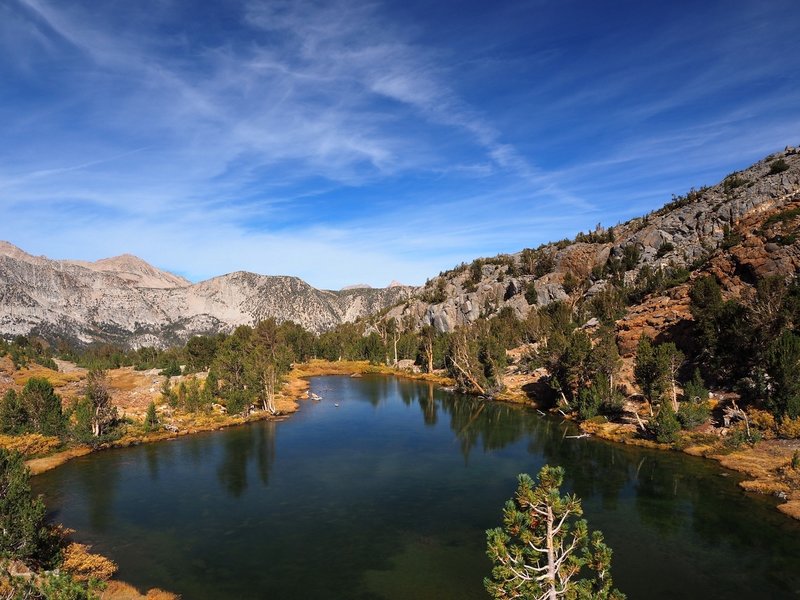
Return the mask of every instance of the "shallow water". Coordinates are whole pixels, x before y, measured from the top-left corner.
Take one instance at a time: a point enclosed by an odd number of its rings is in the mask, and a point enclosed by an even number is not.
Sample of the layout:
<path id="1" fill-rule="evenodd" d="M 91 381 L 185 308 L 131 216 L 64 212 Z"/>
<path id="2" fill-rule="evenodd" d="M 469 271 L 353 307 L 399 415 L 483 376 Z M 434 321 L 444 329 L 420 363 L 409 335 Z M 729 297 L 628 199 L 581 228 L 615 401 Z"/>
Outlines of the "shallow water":
<path id="1" fill-rule="evenodd" d="M 565 488 L 581 496 L 590 529 L 600 528 L 614 551 L 614 582 L 631 598 L 800 598 L 800 524 L 778 513 L 771 499 L 745 494 L 736 486 L 737 476 L 714 463 L 680 454 L 617 445 L 597 440 L 564 438 L 569 426 L 527 410 L 447 393 L 427 384 L 379 376 L 314 378 L 310 390 L 324 397 L 320 403 L 304 402 L 299 412 L 282 423 L 266 422 L 79 458 L 33 479 L 36 491 L 44 494 L 53 519 L 77 530 L 76 538 L 119 563 L 119 577 L 142 588 L 159 587 L 182 594 L 185 600 L 237 598 L 486 598 L 481 580 L 492 568 L 485 554 L 485 529 L 501 524 L 501 507 L 514 491 L 518 472 L 536 473 L 544 463 L 563 465 L 567 472 Z"/>

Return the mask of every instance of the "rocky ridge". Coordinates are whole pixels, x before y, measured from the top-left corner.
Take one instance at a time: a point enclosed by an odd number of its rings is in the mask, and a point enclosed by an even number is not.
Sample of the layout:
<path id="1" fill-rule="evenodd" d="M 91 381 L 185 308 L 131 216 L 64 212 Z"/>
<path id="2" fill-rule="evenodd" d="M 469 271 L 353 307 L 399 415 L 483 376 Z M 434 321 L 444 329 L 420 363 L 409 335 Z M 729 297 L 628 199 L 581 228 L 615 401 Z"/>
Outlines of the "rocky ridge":
<path id="1" fill-rule="evenodd" d="M 576 304 L 601 292 L 609 285 L 605 268 L 610 259 L 624 265 L 624 282 L 634 284 L 643 269 L 691 271 L 691 279 L 704 273 L 715 273 L 729 297 L 749 293 L 755 280 L 768 275 L 794 276 L 800 269 L 800 243 L 797 239 L 800 205 L 800 152 L 791 146 L 741 171 L 731 174 L 716 186 L 693 190 L 649 214 L 608 229 L 600 228 L 574 238 L 509 255 L 483 259 L 459 266 L 428 281 L 410 300 L 390 309 L 386 315 L 414 327 L 429 325 L 446 332 L 509 308 L 520 318 L 525 318 L 533 306 L 544 306 L 560 299 Z M 654 336 L 689 320 L 688 283 L 683 283 L 632 306 L 616 326 L 622 352 L 630 352 L 642 331 Z"/>
<path id="2" fill-rule="evenodd" d="M 239 325 L 251 325 L 270 316 L 282 321 L 291 320 L 312 331 L 319 332 L 379 311 L 408 297 L 411 288 L 401 287 L 334 291 L 318 290 L 296 277 L 266 276 L 245 272 L 237 272 L 194 284 L 178 276 L 162 271 L 135 257 L 128 255 L 92 262 L 57 260 L 32 256 L 6 242 L 0 242 L 0 334 L 7 336 L 34 334 L 51 341 L 60 340 L 82 343 L 109 342 L 132 346 L 156 345 L 161 346 L 185 340 L 195 334 L 228 331 Z"/>

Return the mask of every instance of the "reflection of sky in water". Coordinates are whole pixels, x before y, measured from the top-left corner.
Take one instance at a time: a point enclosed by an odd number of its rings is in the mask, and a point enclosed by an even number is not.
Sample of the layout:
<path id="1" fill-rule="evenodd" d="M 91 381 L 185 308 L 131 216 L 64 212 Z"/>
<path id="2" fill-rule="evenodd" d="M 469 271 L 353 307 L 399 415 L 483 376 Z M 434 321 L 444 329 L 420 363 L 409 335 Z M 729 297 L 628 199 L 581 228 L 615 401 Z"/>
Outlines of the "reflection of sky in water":
<path id="1" fill-rule="evenodd" d="M 380 377 L 314 379 L 312 387 L 324 400 L 303 403 L 300 412 L 281 423 L 263 423 L 80 458 L 34 480 L 38 490 L 45 492 L 54 516 L 120 564 L 120 577 L 143 587 L 157 586 L 182 593 L 187 598 L 484 598 L 481 580 L 491 569 L 484 553 L 484 530 L 500 523 L 502 505 L 514 490 L 517 472 L 535 473 L 547 461 L 567 469 L 566 487 L 583 498 L 589 526 L 602 529 L 614 551 L 614 573 L 618 586 L 632 598 L 676 598 L 787 597 L 800 591 L 800 525 L 777 513 L 769 499 L 745 496 L 715 463 L 677 454 L 615 445 L 588 439 L 566 439 L 567 425 L 522 409 L 444 393 L 427 384 Z"/>

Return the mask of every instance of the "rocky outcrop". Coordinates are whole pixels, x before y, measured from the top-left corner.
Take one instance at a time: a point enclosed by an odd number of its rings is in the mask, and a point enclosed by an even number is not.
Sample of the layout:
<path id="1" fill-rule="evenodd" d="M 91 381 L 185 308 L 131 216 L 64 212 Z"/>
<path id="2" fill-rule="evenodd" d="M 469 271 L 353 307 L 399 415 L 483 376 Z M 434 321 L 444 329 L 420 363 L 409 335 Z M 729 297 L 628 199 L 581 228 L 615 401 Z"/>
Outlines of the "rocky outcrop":
<path id="1" fill-rule="evenodd" d="M 800 246 L 794 236 L 793 221 L 779 216 L 795 207 L 800 198 L 800 155 L 795 148 L 788 148 L 740 172 L 731 174 L 714 187 L 692 190 L 684 196 L 676 197 L 659 210 L 615 227 L 578 235 L 575 240 L 548 244 L 532 250 L 480 260 L 444 273 L 431 280 L 407 303 L 390 309 L 388 317 L 410 320 L 415 326 L 432 325 L 442 331 L 450 331 L 507 307 L 523 318 L 533 306 L 542 306 L 561 300 L 577 303 L 598 294 L 607 287 L 604 266 L 611 261 L 623 268 L 625 282 L 633 285 L 644 266 L 654 270 L 684 268 L 693 271 L 710 267 L 733 290 L 739 280 L 751 280 L 771 274 L 794 275 L 800 263 Z M 688 285 L 681 291 L 675 291 L 632 308 L 620 325 L 621 344 L 625 350 L 643 332 L 650 334 L 676 327 L 676 323 L 688 318 Z"/>
<path id="2" fill-rule="evenodd" d="M 411 288 L 399 287 L 380 289 L 362 288 L 335 292 L 316 289 L 298 278 L 238 272 L 211 279 L 194 285 L 180 277 L 157 269 L 138 258 L 128 255 L 94 262 L 60 261 L 32 256 L 4 241 L 0 246 L 0 334 L 7 336 L 34 333 L 48 339 L 84 343 L 111 342 L 134 346 L 163 345 L 185 340 L 195 334 L 226 331 L 243 324 L 250 325 L 272 316 L 281 321 L 292 320 L 312 331 L 319 332 L 379 311 L 408 297 Z"/>

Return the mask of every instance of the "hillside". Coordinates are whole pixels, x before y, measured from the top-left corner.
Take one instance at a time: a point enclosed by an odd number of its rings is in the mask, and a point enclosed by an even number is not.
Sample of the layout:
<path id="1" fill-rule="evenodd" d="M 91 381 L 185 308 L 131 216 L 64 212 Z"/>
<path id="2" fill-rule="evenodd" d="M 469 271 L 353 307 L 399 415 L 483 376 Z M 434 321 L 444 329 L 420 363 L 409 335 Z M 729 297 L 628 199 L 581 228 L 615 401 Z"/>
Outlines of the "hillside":
<path id="1" fill-rule="evenodd" d="M 519 318 L 525 318 L 534 306 L 542 307 L 559 300 L 578 306 L 595 298 L 597 303 L 614 301 L 610 293 L 612 280 L 641 289 L 641 301 L 625 308 L 617 322 L 618 340 L 623 353 L 630 353 L 642 332 L 655 336 L 669 330 L 678 330 L 688 318 L 688 280 L 703 274 L 715 274 L 729 298 L 750 294 L 755 280 L 771 275 L 794 276 L 800 267 L 800 245 L 797 234 L 800 211 L 800 155 L 796 149 L 788 148 L 732 175 L 713 187 L 698 189 L 676 198 L 657 211 L 616 226 L 578 235 L 574 240 L 564 240 L 513 254 L 480 259 L 443 273 L 427 282 L 410 300 L 389 310 L 386 316 L 418 327 L 429 324 L 446 333 L 484 317 L 491 317 L 507 307 Z"/>
<path id="2" fill-rule="evenodd" d="M 296 277 L 266 276 L 244 272 L 236 272 L 195 284 L 175 275 L 159 270 L 138 258 L 128 255 L 93 262 L 61 261 L 32 256 L 6 242 L 0 242 L 0 333 L 6 336 L 34 334 L 51 341 L 62 340 L 72 343 L 112 342 L 135 347 L 149 345 L 163 346 L 185 340 L 195 334 L 228 331 L 241 324 L 251 324 L 269 317 L 282 321 L 293 320 L 311 331 L 319 332 L 381 310 L 407 297 L 410 288 L 360 289 L 336 291 L 318 290 Z"/>

